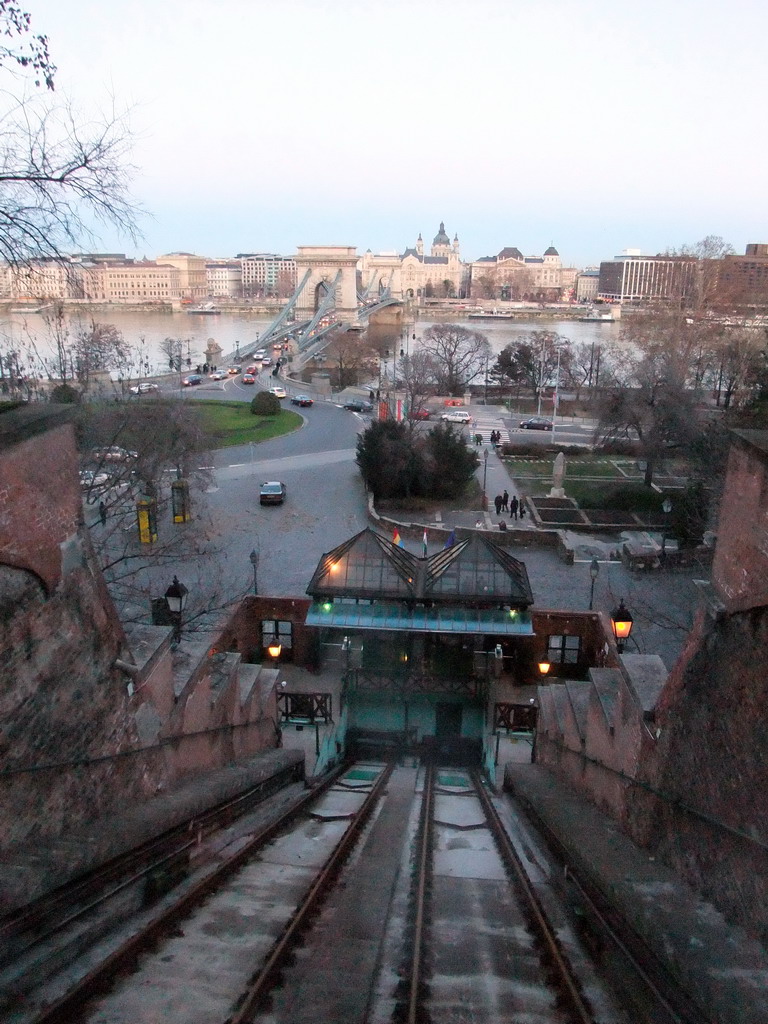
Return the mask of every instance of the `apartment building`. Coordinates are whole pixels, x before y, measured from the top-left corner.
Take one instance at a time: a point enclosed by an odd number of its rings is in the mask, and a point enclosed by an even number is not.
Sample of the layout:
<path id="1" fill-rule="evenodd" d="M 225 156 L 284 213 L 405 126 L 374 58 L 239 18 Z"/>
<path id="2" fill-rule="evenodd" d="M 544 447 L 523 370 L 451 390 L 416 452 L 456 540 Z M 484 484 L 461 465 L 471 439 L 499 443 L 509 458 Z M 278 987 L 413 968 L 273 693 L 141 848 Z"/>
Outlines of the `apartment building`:
<path id="1" fill-rule="evenodd" d="M 269 253 L 239 253 L 236 258 L 241 264 L 242 295 L 249 298 L 255 298 L 275 296 L 287 298 L 295 291 L 297 284 L 295 258 Z"/>
<path id="2" fill-rule="evenodd" d="M 212 297 L 225 298 L 239 298 L 242 294 L 242 267 L 240 262 L 235 260 L 217 260 L 206 263 L 206 274 L 208 295 Z"/>
<path id="3" fill-rule="evenodd" d="M 474 299 L 489 299 L 541 301 L 558 301 L 572 297 L 577 272 L 576 268 L 564 267 L 557 249 L 551 244 L 541 256 L 524 256 L 518 247 L 505 247 L 495 256 L 483 257 L 469 264 L 469 292 Z"/>
<path id="4" fill-rule="evenodd" d="M 603 300 L 622 303 L 656 299 L 675 298 L 683 300 L 692 295 L 695 288 L 698 260 L 691 256 L 671 256 L 667 255 L 643 256 L 639 250 L 628 249 L 612 260 L 601 262 L 598 295 Z"/>
<path id="5" fill-rule="evenodd" d="M 179 273 L 180 298 L 195 301 L 208 297 L 208 283 L 206 271 L 206 259 L 187 252 L 174 252 L 158 257 L 156 263 L 169 265 L 175 267 Z"/>

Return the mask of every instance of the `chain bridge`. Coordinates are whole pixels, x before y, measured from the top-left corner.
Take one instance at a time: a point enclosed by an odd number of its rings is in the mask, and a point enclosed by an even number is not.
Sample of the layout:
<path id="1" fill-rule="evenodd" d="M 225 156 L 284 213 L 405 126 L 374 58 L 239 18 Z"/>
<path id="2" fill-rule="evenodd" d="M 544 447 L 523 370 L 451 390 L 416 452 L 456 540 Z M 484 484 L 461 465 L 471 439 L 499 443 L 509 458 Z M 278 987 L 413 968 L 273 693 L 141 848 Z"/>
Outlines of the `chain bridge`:
<path id="1" fill-rule="evenodd" d="M 348 330 L 363 330 L 371 314 L 387 306 L 401 305 L 400 300 L 392 298 L 388 281 L 382 276 L 373 276 L 364 291 L 358 291 L 356 270 L 358 259 L 355 246 L 299 246 L 296 259 L 298 285 L 286 306 L 258 339 L 240 348 L 241 358 L 246 359 L 259 348 L 291 341 L 296 353 L 295 361 L 300 365 L 323 351 L 330 343 L 335 329 L 344 324 Z"/>

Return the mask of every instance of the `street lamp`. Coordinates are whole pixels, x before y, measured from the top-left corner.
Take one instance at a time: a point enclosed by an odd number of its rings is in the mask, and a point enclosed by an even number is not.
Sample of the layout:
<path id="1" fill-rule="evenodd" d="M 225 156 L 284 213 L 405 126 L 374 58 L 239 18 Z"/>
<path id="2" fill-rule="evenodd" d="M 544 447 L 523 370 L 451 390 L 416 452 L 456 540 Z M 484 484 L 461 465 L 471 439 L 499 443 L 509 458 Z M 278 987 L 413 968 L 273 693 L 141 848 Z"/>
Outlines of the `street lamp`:
<path id="1" fill-rule="evenodd" d="M 662 545 L 661 556 L 663 562 L 666 557 L 666 540 L 668 516 L 672 509 L 672 502 L 668 497 L 664 499 L 662 506 L 662 510 L 664 514 L 664 519 L 662 533 Z"/>
<path id="2" fill-rule="evenodd" d="M 549 672 L 551 667 L 551 663 L 546 660 L 542 660 L 538 662 L 538 667 L 539 671 L 542 676 L 546 676 Z"/>
<path id="3" fill-rule="evenodd" d="M 276 661 L 279 657 L 283 646 L 277 641 L 270 643 L 267 649 L 270 656 Z"/>
<path id="4" fill-rule="evenodd" d="M 173 622 L 174 632 L 173 637 L 174 643 L 179 643 L 181 638 L 182 618 L 186 605 L 188 590 L 174 575 L 172 583 L 165 592 L 165 597 Z"/>
<path id="5" fill-rule="evenodd" d="M 593 602 L 595 582 L 600 570 L 599 564 L 595 556 L 591 561 L 589 570 L 591 581 L 589 608 L 590 612 L 593 608 Z"/>
<path id="6" fill-rule="evenodd" d="M 625 643 L 631 633 L 633 626 L 633 617 L 621 599 L 619 605 L 611 614 L 611 625 L 619 653 L 624 651 Z"/>
<path id="7" fill-rule="evenodd" d="M 254 589 L 254 595 L 258 595 L 258 575 L 259 553 L 254 547 L 249 556 L 253 571 Z"/>
<path id="8" fill-rule="evenodd" d="M 487 473 L 488 455 L 489 453 L 486 447 L 483 454 L 484 458 L 483 484 L 482 495 L 482 505 L 483 511 L 487 511 L 488 505 L 487 495 L 486 491 Z"/>

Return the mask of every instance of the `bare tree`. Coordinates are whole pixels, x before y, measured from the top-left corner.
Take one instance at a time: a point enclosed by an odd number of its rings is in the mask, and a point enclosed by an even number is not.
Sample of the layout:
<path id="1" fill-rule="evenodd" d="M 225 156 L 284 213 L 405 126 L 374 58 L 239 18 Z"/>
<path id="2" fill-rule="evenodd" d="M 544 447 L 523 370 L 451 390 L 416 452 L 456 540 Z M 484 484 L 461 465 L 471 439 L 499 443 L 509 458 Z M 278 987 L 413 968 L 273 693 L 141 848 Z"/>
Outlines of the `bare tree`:
<path id="1" fill-rule="evenodd" d="M 377 363 L 376 353 L 370 346 L 365 335 L 361 337 L 357 332 L 336 331 L 332 340 L 325 350 L 328 361 L 326 365 L 329 370 L 336 368 L 336 385 L 341 389 L 351 385 L 357 385 L 361 379 L 371 380 L 375 375 Z"/>
<path id="2" fill-rule="evenodd" d="M 397 377 L 398 387 L 405 393 L 408 410 L 412 423 L 421 418 L 426 408 L 426 400 L 435 394 L 438 376 L 438 369 L 434 356 L 424 350 L 418 350 L 403 357 L 397 365 Z"/>
<path id="3" fill-rule="evenodd" d="M 25 71 L 31 69 L 34 76 L 34 84 L 38 87 L 43 83 L 51 92 L 54 87 L 54 76 L 57 69 L 51 62 L 48 50 L 48 40 L 46 36 L 31 33 L 31 15 L 23 10 L 15 0 L 0 0 L 0 34 L 7 40 L 0 48 L 0 67 L 7 69 L 14 64 Z M 18 45 L 11 45 L 10 40 L 18 39 Z"/>
<path id="4" fill-rule="evenodd" d="M 92 121 L 82 118 L 68 101 L 53 103 L 47 94 L 22 92 L 21 96 L 9 90 L 0 96 L 0 258 L 14 267 L 42 257 L 61 259 L 64 248 L 94 237 L 95 224 L 110 224 L 135 240 L 140 210 L 127 191 L 133 168 L 126 162 L 132 138 L 126 114 L 114 110 Z M 8 40 L 19 36 L 19 45 L 0 46 L 0 68 L 14 78 L 32 70 L 36 86 L 43 82 L 52 91 L 55 66 L 49 61 L 47 37 L 30 33 L 30 17 L 12 0 L 0 0 L 0 30 Z"/>
<path id="5" fill-rule="evenodd" d="M 470 383 L 483 373 L 491 354 L 491 347 L 485 335 L 457 324 L 434 324 L 425 331 L 422 340 L 422 350 L 433 358 L 436 376 L 435 382 L 438 392 L 449 395 L 460 395 Z"/>

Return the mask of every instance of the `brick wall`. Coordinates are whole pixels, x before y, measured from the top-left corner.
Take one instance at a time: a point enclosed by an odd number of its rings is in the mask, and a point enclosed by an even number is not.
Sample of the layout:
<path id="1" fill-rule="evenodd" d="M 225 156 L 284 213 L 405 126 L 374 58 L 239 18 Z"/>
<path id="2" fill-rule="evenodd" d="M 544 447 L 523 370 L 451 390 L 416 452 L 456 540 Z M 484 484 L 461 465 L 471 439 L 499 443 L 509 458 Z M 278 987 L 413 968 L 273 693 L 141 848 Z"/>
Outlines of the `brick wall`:
<path id="1" fill-rule="evenodd" d="M 713 567 L 713 582 L 719 596 L 729 611 L 742 610 L 768 603 L 768 431 L 733 431 L 723 500 L 721 504 L 718 538 Z"/>

